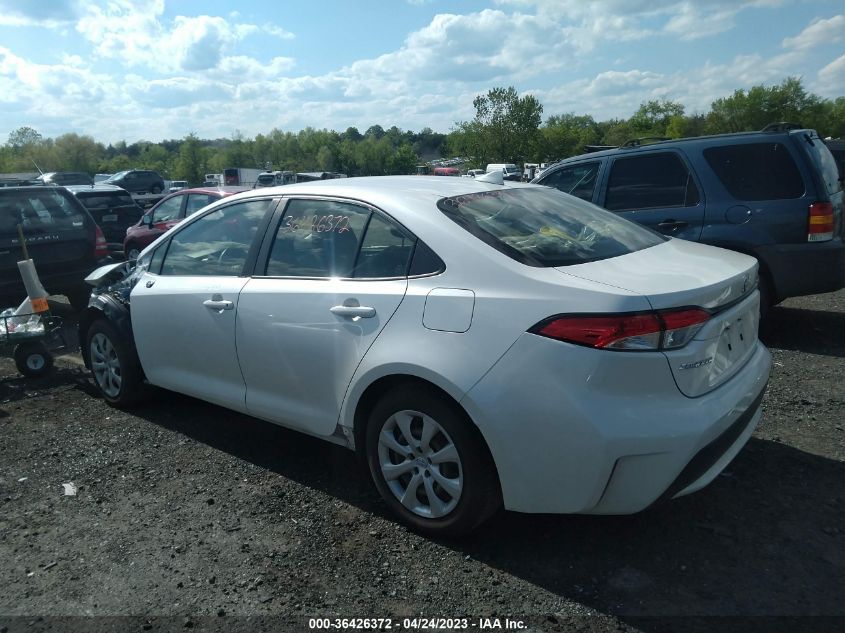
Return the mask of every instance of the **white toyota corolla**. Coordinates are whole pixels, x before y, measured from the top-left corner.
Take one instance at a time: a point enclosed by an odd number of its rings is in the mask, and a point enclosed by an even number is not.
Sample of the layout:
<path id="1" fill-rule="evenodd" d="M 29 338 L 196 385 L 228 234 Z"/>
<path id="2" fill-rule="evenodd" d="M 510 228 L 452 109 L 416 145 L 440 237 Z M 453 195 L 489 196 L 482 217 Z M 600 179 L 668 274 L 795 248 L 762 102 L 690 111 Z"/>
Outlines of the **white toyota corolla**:
<path id="1" fill-rule="evenodd" d="M 149 384 L 177 391 L 347 446 L 361 453 L 385 502 L 401 520 L 424 532 L 455 535 L 474 528 L 500 507 L 522 512 L 622 514 L 637 512 L 658 501 L 696 491 L 711 482 L 745 444 L 760 418 L 760 404 L 769 375 L 770 355 L 758 339 L 757 263 L 743 254 L 662 236 L 571 196 L 540 186 L 433 177 L 381 177 L 333 180 L 256 190 L 216 202 L 166 233 L 143 252 L 134 270 L 116 284 L 105 269 L 91 275 L 96 288 L 79 325 L 84 357 L 105 400 L 119 407 L 137 403 Z"/>

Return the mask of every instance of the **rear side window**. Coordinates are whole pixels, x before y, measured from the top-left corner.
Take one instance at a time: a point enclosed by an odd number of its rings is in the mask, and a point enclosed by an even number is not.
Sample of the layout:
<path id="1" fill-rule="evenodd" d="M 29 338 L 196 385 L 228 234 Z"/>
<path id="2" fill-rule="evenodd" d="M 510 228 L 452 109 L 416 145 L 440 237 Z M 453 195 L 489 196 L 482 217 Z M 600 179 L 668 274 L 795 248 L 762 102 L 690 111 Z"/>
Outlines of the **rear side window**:
<path id="1" fill-rule="evenodd" d="M 359 247 L 370 215 L 370 209 L 354 204 L 325 200 L 296 199 L 289 202 L 276 235 L 266 270 L 267 276 L 320 277 L 351 277 Z"/>
<path id="2" fill-rule="evenodd" d="M 605 204 L 605 208 L 616 211 L 669 207 L 685 207 L 696 206 L 700 199 L 697 187 L 687 167 L 677 154 L 670 152 L 640 155 L 615 160 L 612 165 Z"/>
<path id="3" fill-rule="evenodd" d="M 189 217 L 206 206 L 218 200 L 216 196 L 205 194 L 190 194 L 187 198 L 185 213 L 185 217 Z"/>
<path id="4" fill-rule="evenodd" d="M 598 162 L 590 162 L 561 168 L 545 176 L 538 184 L 553 187 L 563 192 L 591 202 L 600 163 Z"/>
<path id="5" fill-rule="evenodd" d="M 266 276 L 303 277 L 332 277 L 372 279 L 402 277 L 407 276 L 416 241 L 415 237 L 388 219 L 360 205 L 328 200 L 292 200 L 288 205 L 276 235 L 266 270 Z"/>
<path id="6" fill-rule="evenodd" d="M 785 144 L 768 142 L 764 143 L 738 144 L 705 149 L 703 153 L 706 160 L 728 192 L 736 199 L 746 201 L 789 199 L 801 198 L 805 191 L 803 179 Z"/>
<path id="7" fill-rule="evenodd" d="M 59 231 L 83 229 L 87 214 L 78 202 L 67 194 L 63 196 L 58 189 L 48 189 L 0 190 L 0 236 L 17 236 L 17 226 L 21 225 L 25 234 L 52 234 Z"/>
<path id="8" fill-rule="evenodd" d="M 444 214 L 472 235 L 513 259 L 529 266 L 546 267 L 574 265 L 623 255 L 659 244 L 666 239 L 650 230 L 578 199 L 550 188 L 501 189 L 442 199 L 436 204 Z"/>

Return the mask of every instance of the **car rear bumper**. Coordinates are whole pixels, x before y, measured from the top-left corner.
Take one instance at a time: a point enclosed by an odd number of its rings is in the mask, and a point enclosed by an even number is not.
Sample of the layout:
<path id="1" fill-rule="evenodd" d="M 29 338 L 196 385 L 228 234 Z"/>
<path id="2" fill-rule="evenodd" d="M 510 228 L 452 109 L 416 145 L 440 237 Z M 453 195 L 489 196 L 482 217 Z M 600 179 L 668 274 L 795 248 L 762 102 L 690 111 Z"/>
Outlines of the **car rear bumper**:
<path id="1" fill-rule="evenodd" d="M 790 297 L 837 291 L 845 286 L 845 244 L 840 237 L 826 242 L 799 244 L 786 244 L 761 246 L 757 250 L 757 255 L 764 262 L 771 274 L 776 298 L 780 300 Z"/>
<path id="2" fill-rule="evenodd" d="M 730 461 L 748 440 L 760 417 L 759 405 L 771 368 L 770 354 L 760 342 L 744 367 L 726 383 L 698 398 L 689 398 L 680 393 L 673 381 L 669 364 L 663 354 L 607 352 L 580 347 L 525 334 L 461 401 L 481 430 L 496 463 L 506 508 L 522 512 L 625 514 L 641 511 L 660 499 L 688 493 L 707 485 Z"/>

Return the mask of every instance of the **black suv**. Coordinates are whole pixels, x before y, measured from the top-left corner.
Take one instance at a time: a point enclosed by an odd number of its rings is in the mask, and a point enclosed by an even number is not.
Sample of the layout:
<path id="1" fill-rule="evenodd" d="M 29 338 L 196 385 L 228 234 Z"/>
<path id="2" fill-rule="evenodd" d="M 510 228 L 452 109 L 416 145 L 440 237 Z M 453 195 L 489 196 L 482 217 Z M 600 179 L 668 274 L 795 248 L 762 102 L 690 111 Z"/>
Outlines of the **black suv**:
<path id="1" fill-rule="evenodd" d="M 104 234 L 110 253 L 122 253 L 124 240 L 128 228 L 137 224 L 145 212 L 132 198 L 126 190 L 116 186 L 105 184 L 99 184 L 90 186 L 67 186 L 66 189 L 74 195 L 87 209 Z"/>
<path id="2" fill-rule="evenodd" d="M 105 239 L 89 213 L 75 197 L 62 187 L 33 186 L 0 188 L 0 297 L 2 308 L 21 302 L 26 294 L 17 264 L 23 257 L 18 234 L 18 225 L 22 228 L 29 256 L 34 261 L 41 283 L 50 294 L 66 294 L 74 308 L 81 309 L 87 305 L 90 289 L 83 279 L 101 263 L 101 259 L 108 255 Z"/>
<path id="3" fill-rule="evenodd" d="M 650 142 L 632 140 L 620 147 L 569 158 L 551 167 L 532 182 L 552 186 L 648 226 L 667 235 L 731 249 L 755 256 L 760 261 L 760 287 L 763 310 L 788 297 L 835 291 L 845 286 L 845 232 L 843 191 L 833 156 L 815 131 L 774 124 L 763 131 Z"/>
<path id="4" fill-rule="evenodd" d="M 134 170 L 134 169 L 116 173 L 106 180 L 104 184 L 114 185 L 122 188 L 131 193 L 143 193 L 160 194 L 164 189 L 164 182 L 161 176 L 157 172 L 148 170 Z"/>

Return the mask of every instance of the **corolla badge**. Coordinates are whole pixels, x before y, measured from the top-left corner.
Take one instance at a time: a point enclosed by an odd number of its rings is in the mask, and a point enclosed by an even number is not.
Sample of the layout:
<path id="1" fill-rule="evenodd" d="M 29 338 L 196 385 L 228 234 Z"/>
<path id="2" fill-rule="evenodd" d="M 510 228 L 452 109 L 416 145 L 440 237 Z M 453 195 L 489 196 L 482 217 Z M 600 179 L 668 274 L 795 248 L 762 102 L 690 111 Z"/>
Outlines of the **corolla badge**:
<path id="1" fill-rule="evenodd" d="M 695 369 L 708 365 L 713 362 L 713 357 L 709 357 L 704 359 L 688 363 L 681 364 L 679 367 L 679 370 Z"/>

